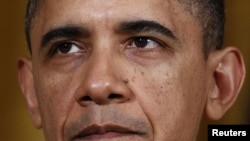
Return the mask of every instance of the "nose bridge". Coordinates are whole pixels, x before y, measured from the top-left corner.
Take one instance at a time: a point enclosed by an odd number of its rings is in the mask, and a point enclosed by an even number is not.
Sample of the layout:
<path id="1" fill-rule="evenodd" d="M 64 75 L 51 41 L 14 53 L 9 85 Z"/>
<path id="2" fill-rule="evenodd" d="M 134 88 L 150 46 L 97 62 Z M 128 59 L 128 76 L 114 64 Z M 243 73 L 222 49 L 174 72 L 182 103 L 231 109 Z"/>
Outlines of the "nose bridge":
<path id="1" fill-rule="evenodd" d="M 121 77 L 121 72 L 117 71 L 118 56 L 116 56 L 116 59 L 113 59 L 114 53 L 115 55 L 114 50 L 110 49 L 112 48 L 99 47 L 92 50 L 92 52 L 85 66 L 85 73 L 83 81 L 82 79 L 81 91 L 77 92 L 76 98 L 78 102 L 82 105 L 85 105 L 91 102 L 93 102 L 99 104 L 107 104 L 112 102 L 116 102 L 120 103 L 125 101 L 129 99 L 129 91 L 126 85 L 123 81 Z"/>
<path id="2" fill-rule="evenodd" d="M 112 54 L 108 49 L 97 49 L 93 51 L 93 52 L 88 63 L 88 69 L 86 79 L 85 81 L 90 84 L 94 86 L 100 85 L 100 87 L 107 87 L 108 85 L 108 83 L 110 83 L 116 79 L 115 76 L 114 60 L 111 58 Z"/>
<path id="3" fill-rule="evenodd" d="M 94 31 L 95 33 L 93 38 L 94 38 L 93 48 L 90 60 L 90 64 L 91 70 L 88 77 L 89 79 L 89 83 L 92 83 L 92 85 L 97 87 L 97 83 L 100 88 L 102 88 L 100 87 L 106 88 L 110 87 L 111 84 L 118 79 L 120 79 L 116 77 L 119 77 L 116 71 L 117 67 L 116 62 L 117 64 L 119 60 L 118 57 L 119 50 L 116 46 L 116 40 L 115 36 L 113 32 L 113 23 L 109 21 L 112 16 L 110 16 L 109 12 L 103 12 L 103 13 L 96 15 L 93 17 L 95 21 L 94 26 Z M 100 23 L 102 23 L 102 26 L 100 26 Z"/>
<path id="4" fill-rule="evenodd" d="M 118 79 L 119 75 L 116 70 L 117 68 L 117 64 L 116 66 L 119 56 L 119 50 L 115 45 L 114 37 L 111 31 L 110 33 L 110 29 L 106 29 L 111 27 L 101 27 L 96 26 L 94 40 L 92 51 L 90 57 L 88 61 L 88 68 L 86 83 L 90 83 L 88 85 L 94 88 L 106 89 Z"/>

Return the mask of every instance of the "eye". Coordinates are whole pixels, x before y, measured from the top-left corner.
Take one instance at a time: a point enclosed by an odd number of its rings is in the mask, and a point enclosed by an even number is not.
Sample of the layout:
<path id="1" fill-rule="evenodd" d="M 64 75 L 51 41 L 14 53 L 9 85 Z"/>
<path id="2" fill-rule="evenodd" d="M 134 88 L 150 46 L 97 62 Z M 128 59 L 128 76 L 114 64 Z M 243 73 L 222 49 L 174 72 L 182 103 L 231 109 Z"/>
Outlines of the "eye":
<path id="1" fill-rule="evenodd" d="M 147 49 L 159 47 L 161 45 L 156 41 L 155 40 L 148 38 L 150 37 L 137 37 L 133 38 L 129 41 L 128 46 L 130 48 L 149 48 Z"/>
<path id="2" fill-rule="evenodd" d="M 56 44 L 55 53 L 60 54 L 70 54 L 80 52 L 80 48 L 75 44 L 70 42 L 63 42 L 65 43 L 61 43 L 57 45 Z"/>

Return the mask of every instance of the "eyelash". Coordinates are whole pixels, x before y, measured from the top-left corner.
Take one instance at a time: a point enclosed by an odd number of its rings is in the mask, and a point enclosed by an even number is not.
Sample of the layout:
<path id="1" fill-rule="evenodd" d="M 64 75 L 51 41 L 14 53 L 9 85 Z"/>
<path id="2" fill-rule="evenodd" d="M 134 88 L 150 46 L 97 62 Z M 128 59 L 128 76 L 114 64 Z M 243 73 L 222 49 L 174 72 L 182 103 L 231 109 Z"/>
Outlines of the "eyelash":
<path id="1" fill-rule="evenodd" d="M 125 48 L 130 44 L 135 43 L 135 40 L 142 39 L 146 39 L 148 42 L 149 40 L 154 42 L 160 45 L 158 46 L 161 47 L 165 48 L 169 46 L 164 42 L 156 38 L 147 36 L 134 36 L 136 37 L 132 37 L 126 40 L 125 43 Z M 63 40 L 65 41 L 60 41 L 55 43 L 49 51 L 48 56 L 51 57 L 57 54 L 57 52 L 60 46 L 64 44 L 70 44 L 74 45 L 79 46 L 76 42 L 72 41 L 69 41 L 65 40 L 67 41 Z M 128 48 L 132 48 L 134 47 L 130 47 Z M 138 49 L 140 49 L 139 46 Z M 142 47 L 141 49 L 143 49 Z"/>
<path id="2" fill-rule="evenodd" d="M 148 42 L 150 40 L 157 43 L 158 44 L 160 45 L 158 46 L 165 48 L 169 46 L 164 42 L 159 39 L 153 37 L 145 36 L 135 36 L 137 37 L 133 37 L 129 38 L 126 44 L 126 47 L 128 43 L 129 44 L 133 42 L 135 42 L 136 39 L 141 39 L 139 38 L 143 39 L 147 39 Z"/>
<path id="3" fill-rule="evenodd" d="M 74 41 L 60 41 L 58 42 L 53 45 L 52 46 L 50 50 L 49 51 L 48 56 L 50 57 L 56 54 L 57 54 L 57 52 L 60 46 L 64 44 L 70 44 L 78 46 Z"/>

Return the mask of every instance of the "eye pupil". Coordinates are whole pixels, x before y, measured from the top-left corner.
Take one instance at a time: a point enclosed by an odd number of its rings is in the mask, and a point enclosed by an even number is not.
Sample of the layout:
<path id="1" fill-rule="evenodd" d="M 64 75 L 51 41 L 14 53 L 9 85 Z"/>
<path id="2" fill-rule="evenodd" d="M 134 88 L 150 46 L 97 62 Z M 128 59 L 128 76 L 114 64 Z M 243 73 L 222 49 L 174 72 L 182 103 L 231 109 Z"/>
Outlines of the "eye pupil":
<path id="1" fill-rule="evenodd" d="M 144 48 L 148 43 L 148 39 L 147 38 L 143 38 L 139 37 L 141 38 L 137 38 L 134 40 L 134 44 L 139 48 Z"/>
<path id="2" fill-rule="evenodd" d="M 71 43 L 64 43 L 60 45 L 58 49 L 61 53 L 68 53 L 70 50 L 72 46 Z"/>

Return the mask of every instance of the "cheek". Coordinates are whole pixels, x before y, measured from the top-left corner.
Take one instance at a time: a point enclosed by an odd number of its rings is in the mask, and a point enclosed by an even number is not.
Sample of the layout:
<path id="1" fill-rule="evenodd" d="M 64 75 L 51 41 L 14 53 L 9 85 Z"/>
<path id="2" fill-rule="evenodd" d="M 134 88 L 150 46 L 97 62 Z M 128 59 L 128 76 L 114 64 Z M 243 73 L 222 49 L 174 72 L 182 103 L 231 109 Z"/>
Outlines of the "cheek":
<path id="1" fill-rule="evenodd" d="M 204 92 L 205 94 L 204 88 L 205 84 L 202 76 L 202 71 L 196 72 L 193 70 L 183 72 L 180 70 L 186 70 L 184 63 L 181 68 L 179 67 L 172 67 L 172 69 L 167 69 L 170 67 L 160 68 L 158 70 L 156 66 L 153 71 L 144 72 L 144 75 L 140 77 L 134 81 L 134 86 L 137 86 L 137 88 L 133 88 L 137 99 L 141 106 L 144 112 L 153 125 L 154 131 L 156 137 L 168 139 L 173 140 L 179 139 L 179 136 L 172 136 L 178 132 L 187 132 L 186 137 L 188 136 L 198 128 L 193 125 L 198 125 L 202 116 L 205 98 Z M 190 129 L 190 127 L 194 127 L 194 129 Z"/>
<path id="2" fill-rule="evenodd" d="M 33 76 L 38 76 L 35 80 L 35 85 L 38 98 L 39 102 L 39 106 L 41 113 L 44 131 L 45 131 L 46 137 L 51 138 L 50 140 L 55 140 L 56 137 L 60 137 L 60 135 L 62 131 L 64 123 L 70 110 L 72 106 L 72 103 L 74 87 L 73 83 L 71 83 L 72 81 L 73 76 L 69 74 L 65 75 L 62 75 L 57 73 L 53 73 L 53 71 L 40 71 L 41 74 L 37 74 Z"/>

